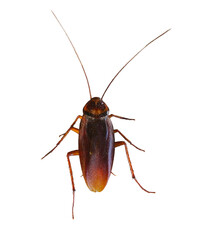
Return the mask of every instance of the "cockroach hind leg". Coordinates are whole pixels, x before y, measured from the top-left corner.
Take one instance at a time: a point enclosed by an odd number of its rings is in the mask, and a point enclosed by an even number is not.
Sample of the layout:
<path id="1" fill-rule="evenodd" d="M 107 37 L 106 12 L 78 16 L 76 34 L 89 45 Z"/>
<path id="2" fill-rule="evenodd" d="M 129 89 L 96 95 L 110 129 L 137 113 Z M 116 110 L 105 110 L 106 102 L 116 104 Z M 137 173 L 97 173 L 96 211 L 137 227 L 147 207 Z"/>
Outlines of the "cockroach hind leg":
<path id="1" fill-rule="evenodd" d="M 137 180 L 135 176 L 131 161 L 130 159 L 128 150 L 127 145 L 124 141 L 118 141 L 120 142 L 115 142 L 115 147 L 118 147 L 123 145 L 125 146 L 125 150 L 128 161 L 130 168 L 132 176 L 132 177 L 140 187 L 141 189 L 148 193 L 154 193 L 156 192 L 149 191 L 142 187 L 141 185 Z"/>
<path id="2" fill-rule="evenodd" d="M 76 190 L 74 188 L 73 193 L 73 197 L 72 210 L 72 219 L 74 219 L 74 210 L 75 196 L 75 192 Z"/>
<path id="3" fill-rule="evenodd" d="M 71 180 L 72 188 L 73 196 L 72 211 L 72 217 L 74 220 L 74 209 L 75 197 L 75 193 L 76 189 L 75 188 L 74 179 L 72 169 L 70 161 L 70 156 L 74 156 L 79 155 L 79 150 L 75 150 L 67 153 L 67 157 L 69 169 Z"/>
<path id="4" fill-rule="evenodd" d="M 148 193 L 157 193 L 155 192 L 146 190 L 146 189 L 142 187 L 140 183 L 139 183 L 135 177 L 135 175 L 133 178 L 140 187 L 141 189 Z"/>

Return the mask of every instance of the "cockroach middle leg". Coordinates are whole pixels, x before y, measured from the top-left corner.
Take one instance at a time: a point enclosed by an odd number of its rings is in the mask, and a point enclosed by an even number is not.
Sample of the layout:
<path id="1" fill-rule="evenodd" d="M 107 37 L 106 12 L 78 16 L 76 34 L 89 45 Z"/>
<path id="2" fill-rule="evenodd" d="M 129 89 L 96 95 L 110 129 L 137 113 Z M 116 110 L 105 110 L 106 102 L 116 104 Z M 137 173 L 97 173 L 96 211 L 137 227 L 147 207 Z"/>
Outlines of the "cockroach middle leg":
<path id="1" fill-rule="evenodd" d="M 72 127 L 69 129 L 77 133 L 78 135 L 79 133 L 79 129 L 75 128 L 76 127 Z M 65 133 L 64 134 L 60 134 L 59 137 L 63 136 Z"/>
<path id="2" fill-rule="evenodd" d="M 115 128 L 114 133 L 118 133 L 128 142 L 137 149 L 144 152 L 146 151 L 140 148 L 135 145 L 127 138 L 117 129 L 116 130 Z"/>
<path id="3" fill-rule="evenodd" d="M 79 155 L 79 150 L 75 150 L 67 153 L 67 157 L 69 168 L 71 179 L 72 186 L 73 196 L 72 211 L 72 217 L 74 220 L 74 210 L 75 194 L 75 188 L 73 174 L 71 165 L 70 160 L 70 158 L 68 157 L 73 156 Z"/>
<path id="4" fill-rule="evenodd" d="M 63 137 L 58 141 L 58 142 L 55 147 L 51 150 L 43 157 L 40 159 L 43 159 L 57 148 L 58 145 L 60 144 L 70 131 L 71 130 L 77 133 L 79 133 L 79 131 L 76 127 L 75 129 L 74 126 L 77 121 L 77 120 L 82 118 L 82 116 L 78 115 L 77 117 L 70 127 L 65 133 L 60 135 L 61 136 Z"/>
<path id="5" fill-rule="evenodd" d="M 136 182 L 145 192 L 150 193 L 154 193 L 156 192 L 149 191 L 142 187 L 141 185 L 137 180 L 135 176 L 131 161 L 129 155 L 128 149 L 126 143 L 123 141 L 118 141 L 120 142 L 115 142 L 115 147 L 118 147 L 124 145 L 125 147 L 125 149 L 126 153 L 130 168 L 132 176 L 132 177 Z"/>

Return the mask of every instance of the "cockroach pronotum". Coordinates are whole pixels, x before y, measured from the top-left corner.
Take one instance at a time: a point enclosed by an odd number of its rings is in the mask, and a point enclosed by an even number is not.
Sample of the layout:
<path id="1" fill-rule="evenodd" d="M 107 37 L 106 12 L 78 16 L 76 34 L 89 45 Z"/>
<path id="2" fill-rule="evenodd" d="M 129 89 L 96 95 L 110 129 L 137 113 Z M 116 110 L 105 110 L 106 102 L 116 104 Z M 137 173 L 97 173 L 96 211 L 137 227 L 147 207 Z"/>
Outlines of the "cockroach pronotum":
<path id="1" fill-rule="evenodd" d="M 79 155 L 82 173 L 86 183 L 89 189 L 94 192 L 101 192 L 105 187 L 112 172 L 112 167 L 114 158 L 115 148 L 124 145 L 132 177 L 143 190 L 148 193 L 156 193 L 154 192 L 148 191 L 144 188 L 141 185 L 136 179 L 129 155 L 127 145 L 125 141 L 120 141 L 116 142 L 114 135 L 115 133 L 119 133 L 127 142 L 140 151 L 145 151 L 135 145 L 118 130 L 113 128 L 111 118 L 113 117 L 128 120 L 136 120 L 111 114 L 109 116 L 109 109 L 103 100 L 104 95 L 114 80 L 125 67 L 144 49 L 153 42 L 168 32 L 170 29 L 162 33 L 147 44 L 139 51 L 121 68 L 110 82 L 104 92 L 101 98 L 97 97 L 92 98 L 90 86 L 86 72 L 77 52 L 71 40 L 60 22 L 54 13 L 52 12 L 54 16 L 60 25 L 67 37 L 80 63 L 86 78 L 88 86 L 90 99 L 85 105 L 83 109 L 83 116 L 78 115 L 70 127 L 64 134 L 60 135 L 61 138 L 54 148 L 47 153 L 42 159 L 51 153 L 63 140 L 71 130 L 79 134 L 79 149 L 67 153 L 67 158 L 71 179 L 73 195 L 72 212 L 72 217 L 74 220 L 74 212 L 75 190 L 74 180 L 70 160 L 70 156 Z M 79 129 L 75 128 L 74 126 L 78 119 L 80 119 L 80 124 Z"/>

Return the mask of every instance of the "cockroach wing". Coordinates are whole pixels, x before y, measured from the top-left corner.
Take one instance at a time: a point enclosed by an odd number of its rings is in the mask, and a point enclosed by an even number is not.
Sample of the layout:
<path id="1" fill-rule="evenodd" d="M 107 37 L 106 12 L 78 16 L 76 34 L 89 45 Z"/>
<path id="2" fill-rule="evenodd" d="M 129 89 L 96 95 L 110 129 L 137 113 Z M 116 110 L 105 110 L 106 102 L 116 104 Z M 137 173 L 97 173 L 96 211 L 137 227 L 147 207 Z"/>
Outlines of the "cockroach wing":
<path id="1" fill-rule="evenodd" d="M 94 118 L 86 115 L 83 115 L 80 125 L 79 132 L 79 152 L 80 160 L 83 176 L 88 187 L 91 191 L 98 192 L 102 191 L 105 187 L 107 183 L 110 176 L 113 163 L 114 155 L 114 134 L 112 122 L 108 116 L 98 118 Z"/>

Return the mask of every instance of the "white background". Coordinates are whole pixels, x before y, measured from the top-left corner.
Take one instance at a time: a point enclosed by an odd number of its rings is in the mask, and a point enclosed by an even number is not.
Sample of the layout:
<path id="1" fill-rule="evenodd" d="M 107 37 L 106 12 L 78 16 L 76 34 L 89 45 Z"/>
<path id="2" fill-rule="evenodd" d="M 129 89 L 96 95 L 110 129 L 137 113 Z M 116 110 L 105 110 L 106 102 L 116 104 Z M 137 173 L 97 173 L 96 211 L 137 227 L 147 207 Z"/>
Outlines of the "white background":
<path id="1" fill-rule="evenodd" d="M 196 41 L 196 12 L 195 1 L 152 1 L 87 1 L 3 1 L 0 5 L 0 82 L 1 121 L 0 128 L 0 236 L 1 240 L 14 239 L 55 239 L 136 239 L 196 239 L 196 200 L 196 169 L 197 165 L 196 140 L 197 136 L 196 93 Z M 114 127 L 119 129 L 136 145 L 145 149 L 145 153 L 141 152 L 129 145 L 129 151 L 137 179 L 146 189 L 156 191 L 156 194 L 148 194 L 141 190 L 132 179 L 123 146 L 116 151 L 113 171 L 117 176 L 111 176 L 107 186 L 103 192 L 99 193 L 90 192 L 81 176 L 81 172 L 78 156 L 71 159 L 76 187 L 75 220 L 71 218 L 72 193 L 70 177 L 66 157 L 66 152 L 77 149 L 77 134 L 72 132 L 54 152 L 44 160 L 40 161 L 41 157 L 53 147 L 59 139 L 58 135 L 66 131 L 77 115 L 82 113 L 82 108 L 89 99 L 86 81 L 78 61 L 66 37 L 51 13 L 50 8 L 55 12 L 70 36 L 81 58 L 89 78 L 93 96 L 100 96 L 111 79 L 124 64 L 144 45 L 167 29 L 172 27 L 171 31 L 144 50 L 117 78 L 106 94 L 104 98 L 112 113 L 127 117 L 136 118 L 135 122 L 113 119 Z M 122 139 L 117 135 L 115 139 Z"/>

